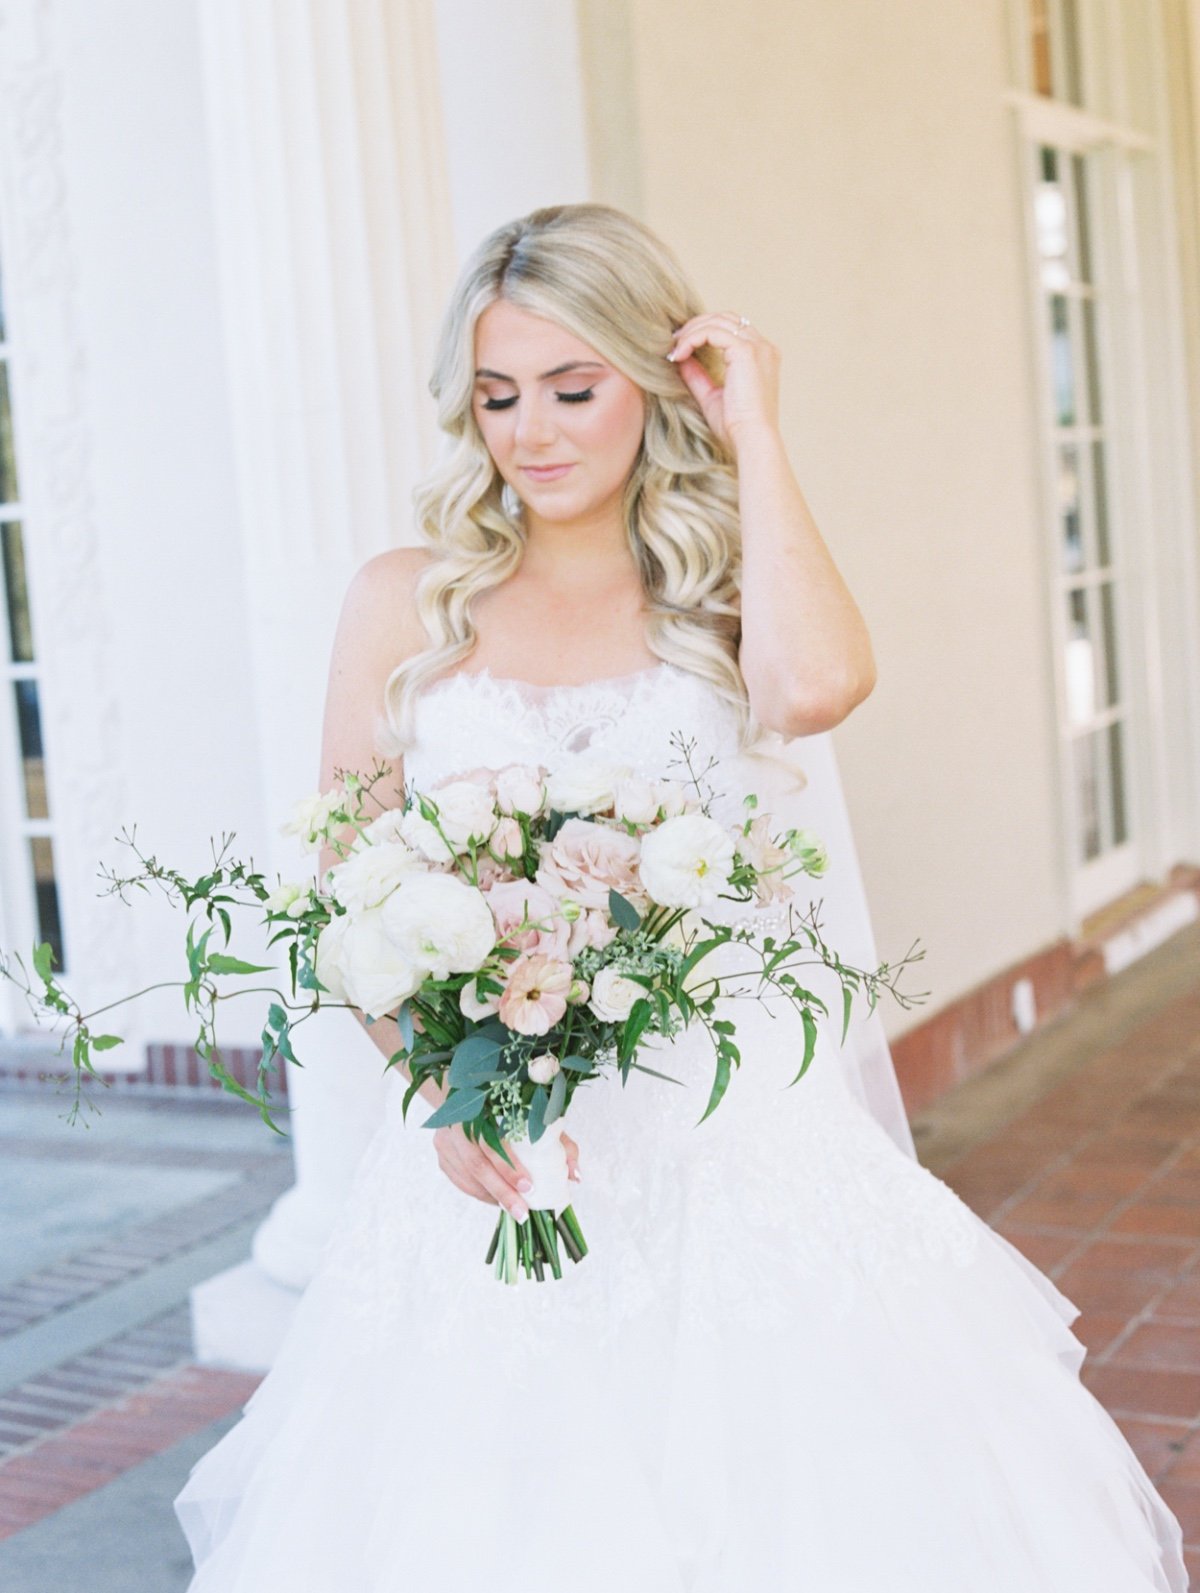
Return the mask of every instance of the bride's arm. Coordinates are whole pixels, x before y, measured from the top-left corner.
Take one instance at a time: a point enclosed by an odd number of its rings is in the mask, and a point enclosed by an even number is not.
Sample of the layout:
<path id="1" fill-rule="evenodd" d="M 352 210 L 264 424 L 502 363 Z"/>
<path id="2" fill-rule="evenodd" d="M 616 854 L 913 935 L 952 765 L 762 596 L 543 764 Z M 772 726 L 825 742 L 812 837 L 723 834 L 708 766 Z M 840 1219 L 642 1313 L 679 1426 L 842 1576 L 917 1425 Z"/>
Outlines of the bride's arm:
<path id="1" fill-rule="evenodd" d="M 414 582 L 428 555 L 418 549 L 394 549 L 368 560 L 353 578 L 343 603 L 331 656 L 323 726 L 319 789 L 326 792 L 335 782 L 337 770 L 368 775 L 379 762 L 388 769 L 371 792 L 381 811 L 401 805 L 403 797 L 403 760 L 384 760 L 376 750 L 374 736 L 386 681 L 396 665 L 425 647 L 424 635 L 413 599 Z M 515 1152 L 507 1164 L 488 1146 L 467 1140 L 461 1123 L 434 1129 L 433 1142 L 440 1168 L 461 1191 L 485 1203 L 502 1204 L 521 1222 L 528 1213 L 520 1194 L 530 1188 L 525 1167 Z M 382 1017 L 369 1024 L 359 1009 L 351 1007 L 357 1020 L 382 1055 L 389 1059 L 404 1047 L 399 1028 L 391 1017 Z M 449 1089 L 428 1077 L 418 1092 L 434 1105 L 441 1103 Z M 335 848 L 327 846 L 319 852 L 319 882 L 340 859 Z M 568 1165 L 577 1164 L 578 1146 L 568 1143 Z M 393 1069 L 411 1081 L 407 1064 L 400 1060 Z"/>
<path id="2" fill-rule="evenodd" d="M 412 599 L 413 581 L 428 556 L 419 549 L 398 548 L 373 557 L 358 570 L 346 592 L 335 635 L 328 676 L 322 736 L 319 789 L 326 792 L 336 781 L 335 771 L 353 771 L 365 777 L 377 763 L 386 763 L 387 769 L 367 801 L 372 814 L 401 805 L 403 794 L 403 760 L 383 760 L 374 747 L 375 720 L 382 710 L 384 685 L 393 668 L 422 647 L 420 628 Z M 403 1043 L 395 1020 L 384 1016 L 368 1025 L 360 1009 L 352 1008 L 358 1022 L 386 1059 L 402 1048 Z M 324 880 L 326 870 L 341 860 L 333 846 L 325 846 L 319 854 L 319 882 Z M 426 1079 L 419 1092 L 432 1103 L 439 1103 L 446 1093 L 434 1079 Z M 395 1064 L 408 1080 L 410 1076 L 404 1062 Z"/>

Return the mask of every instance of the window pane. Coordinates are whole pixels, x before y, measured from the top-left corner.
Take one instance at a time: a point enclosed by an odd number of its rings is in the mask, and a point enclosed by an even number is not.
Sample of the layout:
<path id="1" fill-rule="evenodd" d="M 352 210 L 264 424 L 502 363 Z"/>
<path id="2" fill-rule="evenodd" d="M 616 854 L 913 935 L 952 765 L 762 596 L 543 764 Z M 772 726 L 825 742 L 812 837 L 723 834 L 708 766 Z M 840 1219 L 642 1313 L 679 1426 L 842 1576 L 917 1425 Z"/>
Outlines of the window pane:
<path id="1" fill-rule="evenodd" d="M 1055 293 L 1050 299 L 1052 380 L 1054 385 L 1055 408 L 1058 424 L 1065 426 L 1075 423 L 1075 389 L 1068 307 L 1066 297 Z"/>
<path id="2" fill-rule="evenodd" d="M 31 818 L 48 818 L 46 799 L 44 761 L 37 682 L 29 679 L 14 681 L 17 716 L 27 815 Z"/>
<path id="3" fill-rule="evenodd" d="M 12 660 L 18 662 L 30 662 L 33 658 L 32 624 L 29 608 L 22 530 L 18 522 L 9 522 L 0 526 L 0 547 L 2 554 L 9 636 L 9 649 Z"/>
<path id="4" fill-rule="evenodd" d="M 1072 445 L 1062 448 L 1059 453 L 1058 496 L 1061 531 L 1062 567 L 1065 573 L 1074 573 L 1082 569 L 1085 561 L 1082 541 L 1080 503 L 1080 486 L 1077 448 Z"/>
<path id="5" fill-rule="evenodd" d="M 54 953 L 56 969 L 61 972 L 66 969 L 57 886 L 54 868 L 52 841 L 47 837 L 31 837 L 30 841 L 35 887 L 36 907 L 39 939 L 50 943 Z"/>
<path id="6" fill-rule="evenodd" d="M 1057 151 L 1051 146 L 1040 146 L 1040 177 L 1035 194 L 1035 225 L 1043 286 L 1049 291 L 1061 291 L 1070 281 L 1068 224 L 1065 194 L 1058 177 Z"/>
<path id="7" fill-rule="evenodd" d="M 1121 721 L 1116 721 L 1108 727 L 1108 747 L 1113 838 L 1114 844 L 1122 844 L 1128 837 L 1128 829 L 1125 794 L 1125 778 L 1123 744 L 1123 725 Z"/>
<path id="8" fill-rule="evenodd" d="M 0 503 L 15 503 L 18 499 L 18 492 L 16 468 L 12 434 L 8 365 L 7 361 L 0 360 Z"/>
<path id="9" fill-rule="evenodd" d="M 1081 861 L 1086 861 L 1098 855 L 1100 850 L 1099 775 L 1097 753 L 1097 732 L 1077 737 L 1072 744 L 1081 853 Z"/>
<path id="10" fill-rule="evenodd" d="M 1064 665 L 1068 722 L 1077 725 L 1091 723 L 1097 711 L 1096 657 L 1089 619 L 1088 591 L 1079 588 L 1068 594 L 1067 630 Z"/>

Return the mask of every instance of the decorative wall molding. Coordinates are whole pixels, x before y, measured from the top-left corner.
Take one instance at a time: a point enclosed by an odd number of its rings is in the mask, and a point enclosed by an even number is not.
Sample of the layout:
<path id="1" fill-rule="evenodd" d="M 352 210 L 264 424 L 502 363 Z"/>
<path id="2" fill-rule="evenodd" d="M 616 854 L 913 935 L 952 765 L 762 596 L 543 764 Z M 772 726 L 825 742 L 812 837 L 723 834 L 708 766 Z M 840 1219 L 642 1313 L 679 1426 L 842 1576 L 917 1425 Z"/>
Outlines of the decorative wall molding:
<path id="1" fill-rule="evenodd" d="M 113 931 L 113 902 L 98 893 L 98 864 L 130 816 L 123 770 L 121 705 L 112 664 L 113 635 L 118 620 L 112 592 L 106 588 L 102 528 L 97 522 L 92 484 L 93 441 L 88 418 L 88 355 L 80 327 L 76 246 L 72 232 L 64 142 L 63 75 L 55 56 L 55 0 L 8 0 L 0 12 L 0 234 L 13 351 L 14 419 L 36 653 L 43 685 L 43 732 L 69 988 L 86 1007 L 121 985 L 130 970 L 126 945 Z M 124 1063 L 135 1054 L 135 1029 L 125 1023 Z"/>

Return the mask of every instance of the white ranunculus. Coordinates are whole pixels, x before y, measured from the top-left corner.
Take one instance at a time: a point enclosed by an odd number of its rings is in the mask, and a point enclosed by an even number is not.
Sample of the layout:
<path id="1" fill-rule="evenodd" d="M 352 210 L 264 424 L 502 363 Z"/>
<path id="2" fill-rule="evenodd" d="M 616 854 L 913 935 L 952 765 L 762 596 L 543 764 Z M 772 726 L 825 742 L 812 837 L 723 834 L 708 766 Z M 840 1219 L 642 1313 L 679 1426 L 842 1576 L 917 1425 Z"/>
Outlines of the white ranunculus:
<path id="1" fill-rule="evenodd" d="M 266 911 L 276 913 L 286 913 L 298 899 L 307 895 L 307 887 L 294 883 L 283 883 L 267 896 L 263 904 Z"/>
<path id="2" fill-rule="evenodd" d="M 496 925 L 482 892 L 451 874 L 414 873 L 406 878 L 380 909 L 386 931 L 402 954 L 437 978 L 446 978 L 452 973 L 477 972 L 496 945 Z"/>
<path id="3" fill-rule="evenodd" d="M 532 1082 L 543 1085 L 549 1084 L 560 1070 L 560 1060 L 551 1053 L 544 1053 L 530 1059 L 527 1065 L 529 1076 Z"/>
<path id="4" fill-rule="evenodd" d="M 508 815 L 521 814 L 531 817 L 540 816 L 546 801 L 546 784 L 541 769 L 524 765 L 513 765 L 498 772 L 496 779 L 496 804 L 502 814 Z"/>
<path id="5" fill-rule="evenodd" d="M 426 800 L 435 805 L 438 811 L 438 822 L 448 842 L 460 853 L 465 853 L 472 844 L 480 846 L 487 840 L 496 826 L 497 816 L 493 797 L 487 788 L 470 780 L 457 780 L 448 783 L 426 794 Z"/>
<path id="6" fill-rule="evenodd" d="M 426 976 L 426 970 L 405 956 L 388 934 L 383 922 L 383 908 L 375 908 L 362 913 L 343 915 L 327 926 L 318 942 L 318 959 L 322 944 L 336 924 L 345 925 L 331 948 L 327 948 L 326 967 L 334 975 L 340 974 L 346 999 L 375 1019 L 393 1013 L 401 1003 L 416 992 Z M 327 982 L 318 960 L 318 977 Z"/>
<path id="7" fill-rule="evenodd" d="M 610 966 L 598 970 L 592 983 L 591 995 L 588 1004 L 597 1017 L 603 1021 L 620 1022 L 627 1018 L 635 1002 L 646 995 L 646 988 Z"/>
<path id="8" fill-rule="evenodd" d="M 617 784 L 614 795 L 614 809 L 616 818 L 634 825 L 648 825 L 656 819 L 660 804 L 658 783 L 637 775 L 623 777 Z"/>
<path id="9" fill-rule="evenodd" d="M 335 898 L 352 913 L 380 906 L 395 889 L 406 875 L 423 868 L 423 859 L 403 841 L 395 840 L 368 846 L 352 852 L 346 860 L 331 871 L 330 889 Z"/>
<path id="10" fill-rule="evenodd" d="M 632 772 L 628 767 L 614 765 L 588 754 L 581 754 L 568 760 L 549 775 L 547 783 L 547 803 L 555 811 L 589 816 L 612 808 L 616 783 Z"/>
<path id="11" fill-rule="evenodd" d="M 341 807 L 347 796 L 341 786 L 336 786 L 324 793 L 316 793 L 295 803 L 289 820 L 278 829 L 282 836 L 298 836 L 302 850 L 309 851 L 318 850 L 326 838 L 326 832 L 332 814 Z"/>
<path id="12" fill-rule="evenodd" d="M 735 857 L 734 842 L 724 827 L 703 813 L 692 813 L 672 818 L 647 833 L 642 840 L 640 866 L 642 884 L 653 900 L 662 906 L 698 908 L 712 906 L 728 883 Z"/>

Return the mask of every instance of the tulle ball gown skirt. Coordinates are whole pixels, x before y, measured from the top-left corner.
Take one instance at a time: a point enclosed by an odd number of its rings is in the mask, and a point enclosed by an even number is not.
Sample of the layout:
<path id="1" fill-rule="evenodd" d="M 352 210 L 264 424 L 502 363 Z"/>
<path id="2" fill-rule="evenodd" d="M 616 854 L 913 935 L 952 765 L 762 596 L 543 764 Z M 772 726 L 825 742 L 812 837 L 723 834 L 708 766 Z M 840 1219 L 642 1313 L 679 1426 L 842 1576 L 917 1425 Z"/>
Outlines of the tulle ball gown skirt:
<path id="1" fill-rule="evenodd" d="M 197 1564 L 189 1593 L 786 1593 L 1185 1593 L 1181 1531 L 1116 1424 L 1078 1379 L 1085 1348 L 1069 1328 L 1079 1311 L 1042 1273 L 897 1145 L 845 1087 L 825 1022 L 810 1070 L 795 1086 L 795 1031 L 746 1002 L 738 1013 L 743 1062 L 721 1107 L 698 1128 L 712 1070 L 702 1041 L 686 1035 L 653 1061 L 685 1086 L 635 1074 L 626 1092 L 612 1079 L 577 1092 L 567 1127 L 580 1144 L 583 1178 L 573 1202 L 591 1250 L 558 1281 L 500 1284 L 483 1260 L 497 1210 L 461 1194 L 439 1169 L 420 1098 L 402 1122 L 400 1078 L 280 1353 L 237 1424 L 199 1460 L 174 1505 Z"/>

